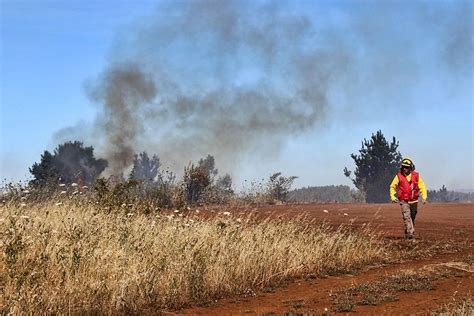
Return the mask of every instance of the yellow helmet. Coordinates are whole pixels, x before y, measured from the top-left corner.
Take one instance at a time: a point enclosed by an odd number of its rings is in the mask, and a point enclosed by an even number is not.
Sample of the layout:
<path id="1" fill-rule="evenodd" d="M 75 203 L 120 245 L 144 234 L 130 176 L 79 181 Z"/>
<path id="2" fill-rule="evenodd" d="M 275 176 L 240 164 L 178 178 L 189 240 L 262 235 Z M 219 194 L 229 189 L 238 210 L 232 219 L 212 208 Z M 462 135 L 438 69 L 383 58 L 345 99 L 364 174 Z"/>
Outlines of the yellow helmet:
<path id="1" fill-rule="evenodd" d="M 401 167 L 408 167 L 412 169 L 414 169 L 414 165 L 411 159 L 407 157 L 402 160 Z"/>

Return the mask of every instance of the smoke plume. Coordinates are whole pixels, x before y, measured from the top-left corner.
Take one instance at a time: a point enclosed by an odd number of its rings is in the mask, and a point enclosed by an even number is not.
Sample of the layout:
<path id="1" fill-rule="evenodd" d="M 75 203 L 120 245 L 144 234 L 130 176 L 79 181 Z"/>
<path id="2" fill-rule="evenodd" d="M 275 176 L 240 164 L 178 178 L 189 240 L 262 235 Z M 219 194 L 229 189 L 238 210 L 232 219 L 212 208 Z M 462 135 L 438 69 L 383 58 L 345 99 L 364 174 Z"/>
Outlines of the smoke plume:
<path id="1" fill-rule="evenodd" d="M 97 122 L 105 134 L 103 153 L 107 158 L 109 163 L 109 173 L 116 175 L 120 175 L 132 162 L 136 148 L 137 136 L 143 132 L 141 112 L 141 107 L 154 99 L 156 95 L 156 88 L 152 77 L 144 74 L 138 66 L 133 64 L 120 64 L 112 67 L 104 73 L 102 75 L 97 85 L 89 88 L 90 97 L 103 105 L 102 111 Z"/>

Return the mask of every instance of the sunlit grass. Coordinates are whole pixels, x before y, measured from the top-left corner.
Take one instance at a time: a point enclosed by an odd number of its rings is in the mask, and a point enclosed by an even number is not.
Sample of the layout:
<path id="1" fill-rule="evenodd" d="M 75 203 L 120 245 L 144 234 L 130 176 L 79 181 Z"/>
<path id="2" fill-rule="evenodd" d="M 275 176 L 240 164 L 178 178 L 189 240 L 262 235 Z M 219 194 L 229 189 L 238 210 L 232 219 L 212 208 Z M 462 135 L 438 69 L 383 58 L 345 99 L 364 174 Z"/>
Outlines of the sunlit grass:
<path id="1" fill-rule="evenodd" d="M 469 316 L 474 315 L 474 300 L 472 296 L 471 297 L 458 299 L 448 304 L 443 306 L 436 311 L 432 313 L 432 315 L 445 316 Z"/>
<path id="2" fill-rule="evenodd" d="M 285 280 L 310 274 L 314 275 L 348 271 L 384 258 L 385 252 L 375 236 L 367 231 L 351 232 L 342 228 L 335 230 L 321 224 L 302 219 L 292 220 L 270 219 L 257 222 L 244 218 L 235 218 L 230 209 L 223 208 L 223 214 L 208 220 L 196 211 L 144 214 L 137 212 L 103 212 L 92 203 L 81 205 L 64 200 L 62 204 L 56 202 L 40 203 L 19 207 L 17 203 L 6 203 L 0 209 L 0 248 L 2 252 L 0 263 L 0 313 L 26 314 L 61 313 L 105 313 L 110 314 L 181 308 L 194 304 L 201 304 L 226 295 L 254 291 L 279 284 Z"/>

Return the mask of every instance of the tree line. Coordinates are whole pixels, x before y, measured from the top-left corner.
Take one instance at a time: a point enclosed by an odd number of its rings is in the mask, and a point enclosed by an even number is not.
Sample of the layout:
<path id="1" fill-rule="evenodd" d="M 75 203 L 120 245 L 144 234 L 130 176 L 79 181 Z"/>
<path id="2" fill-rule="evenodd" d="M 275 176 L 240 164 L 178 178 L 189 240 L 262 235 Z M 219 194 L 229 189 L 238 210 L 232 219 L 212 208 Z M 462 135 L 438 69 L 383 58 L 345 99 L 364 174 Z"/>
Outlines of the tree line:
<path id="1" fill-rule="evenodd" d="M 236 196 L 232 184 L 232 177 L 228 174 L 219 175 L 214 156 L 208 155 L 199 160 L 184 167 L 183 178 L 178 180 L 176 174 L 170 170 L 162 167 L 159 157 L 155 155 L 151 156 L 145 151 L 135 155 L 130 172 L 126 175 L 116 175 L 106 178 L 101 176 L 109 164 L 106 160 L 95 157 L 93 146 L 84 146 L 83 142 L 73 141 L 58 145 L 53 152 L 45 151 L 41 156 L 40 162 L 34 163 L 29 170 L 33 177 L 29 184 L 38 187 L 56 187 L 73 184 L 81 188 L 93 186 L 101 201 L 114 201 L 115 204 L 125 202 L 130 194 L 145 196 L 157 200 L 161 206 L 168 207 L 186 204 L 213 203 L 223 203 Z M 281 172 L 275 172 L 270 176 L 258 196 L 270 203 L 277 201 L 286 202 L 291 187 L 296 177 L 292 176 L 283 176 Z"/>
<path id="2" fill-rule="evenodd" d="M 347 186 L 306 187 L 289 192 L 296 176 L 283 176 L 281 172 L 276 172 L 269 177 L 266 183 L 260 185 L 259 190 L 265 192 L 256 194 L 267 201 L 324 202 L 356 202 L 379 203 L 389 202 L 389 185 L 396 174 L 399 170 L 402 159 L 402 155 L 398 149 L 399 143 L 394 136 L 389 142 L 380 130 L 363 140 L 359 152 L 350 155 L 355 164 L 354 172 L 346 167 L 343 170 L 344 175 L 350 179 L 357 190 L 352 190 Z M 173 187 L 180 186 L 183 199 L 189 203 L 198 203 L 203 201 L 217 203 L 227 200 L 235 195 L 232 185 L 232 177 L 228 174 L 220 175 L 213 155 L 208 155 L 197 162 L 184 167 L 184 177 L 178 182 L 175 174 L 167 169 L 163 169 L 159 158 L 155 155 L 149 156 L 146 151 L 136 154 L 129 175 L 117 175 L 116 183 L 122 183 L 128 181 L 139 184 L 145 189 L 161 190 L 165 192 Z M 86 146 L 81 142 L 75 141 L 59 145 L 52 153 L 45 151 L 41 156 L 40 162 L 34 164 L 29 170 L 33 176 L 32 185 L 41 186 L 50 183 L 76 183 L 87 186 L 93 185 L 100 179 L 104 188 L 104 179 L 100 177 L 109 164 L 106 160 L 94 157 L 94 147 Z M 444 185 L 440 190 L 428 190 L 428 199 L 432 201 L 444 202 L 459 201 L 472 201 L 472 193 L 464 193 L 448 191 Z"/>
<path id="3" fill-rule="evenodd" d="M 442 187 L 438 190 L 428 190 L 428 195 L 431 201 L 436 202 L 448 202 L 446 203 L 455 202 L 470 202 L 474 201 L 474 193 L 472 192 L 460 192 L 452 191 L 448 190 L 446 186 L 442 184 Z"/>
<path id="4" fill-rule="evenodd" d="M 346 185 L 331 185 L 327 186 L 310 186 L 297 189 L 291 191 L 289 195 L 289 200 L 293 202 L 312 203 L 310 202 L 325 203 L 346 203 L 361 202 L 357 200 L 358 192 L 352 189 Z"/>

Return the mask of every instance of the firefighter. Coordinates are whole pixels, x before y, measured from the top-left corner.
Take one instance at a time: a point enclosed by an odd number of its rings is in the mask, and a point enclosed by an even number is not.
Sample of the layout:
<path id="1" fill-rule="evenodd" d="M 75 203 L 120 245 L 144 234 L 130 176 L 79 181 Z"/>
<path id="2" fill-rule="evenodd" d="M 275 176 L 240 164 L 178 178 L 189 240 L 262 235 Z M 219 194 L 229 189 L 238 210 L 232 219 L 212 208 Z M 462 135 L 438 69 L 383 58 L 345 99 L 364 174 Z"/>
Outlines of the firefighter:
<path id="1" fill-rule="evenodd" d="M 418 202 L 421 192 L 422 203 L 425 204 L 427 199 L 427 194 L 426 187 L 419 174 L 420 173 L 415 172 L 415 167 L 412 160 L 409 158 L 404 158 L 401 163 L 400 170 L 395 176 L 390 186 L 390 198 L 393 203 L 399 203 L 401 206 L 402 216 L 405 228 L 405 239 L 413 239 L 415 231 L 414 226 L 417 213 Z"/>

